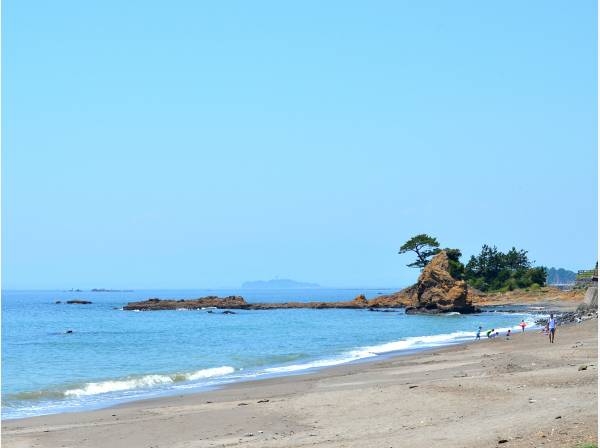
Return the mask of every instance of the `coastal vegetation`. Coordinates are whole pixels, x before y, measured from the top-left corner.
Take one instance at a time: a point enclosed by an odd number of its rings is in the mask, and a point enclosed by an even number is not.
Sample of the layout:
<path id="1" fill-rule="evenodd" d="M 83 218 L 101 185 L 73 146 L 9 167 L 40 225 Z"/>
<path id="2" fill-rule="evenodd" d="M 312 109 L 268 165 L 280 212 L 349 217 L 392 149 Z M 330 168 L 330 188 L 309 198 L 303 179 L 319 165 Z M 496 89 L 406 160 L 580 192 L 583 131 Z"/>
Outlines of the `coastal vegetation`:
<path id="1" fill-rule="evenodd" d="M 449 248 L 442 249 L 447 253 L 450 274 L 457 280 L 465 280 L 469 286 L 483 292 L 502 292 L 525 288 L 536 289 L 546 285 L 547 269 L 542 266 L 534 266 L 534 261 L 530 260 L 527 251 L 513 247 L 505 253 L 500 250 L 495 246 L 484 244 L 479 254 L 471 256 L 465 265 L 460 261 L 462 254 L 461 249 Z M 399 253 L 403 254 L 412 251 L 417 255 L 417 260 L 407 266 L 423 268 L 427 265 L 432 257 L 441 251 L 439 243 L 436 238 L 425 234 L 420 234 L 413 237 L 401 246 Z"/>
<path id="2" fill-rule="evenodd" d="M 519 250 L 514 247 L 504 254 L 494 246 L 483 245 L 480 254 L 471 257 L 465 267 L 464 276 L 469 285 L 482 291 L 510 291 L 520 288 L 538 288 L 545 286 L 547 273 L 546 268 L 542 266 L 533 266 L 533 262 L 528 257 L 528 252 L 524 250 Z"/>
<path id="3" fill-rule="evenodd" d="M 424 268 L 429 262 L 431 257 L 439 253 L 439 244 L 437 239 L 426 234 L 420 234 L 413 237 L 401 246 L 398 253 L 403 254 L 409 252 L 413 252 L 417 255 L 417 260 L 407 265 L 407 266 L 412 267 Z"/>

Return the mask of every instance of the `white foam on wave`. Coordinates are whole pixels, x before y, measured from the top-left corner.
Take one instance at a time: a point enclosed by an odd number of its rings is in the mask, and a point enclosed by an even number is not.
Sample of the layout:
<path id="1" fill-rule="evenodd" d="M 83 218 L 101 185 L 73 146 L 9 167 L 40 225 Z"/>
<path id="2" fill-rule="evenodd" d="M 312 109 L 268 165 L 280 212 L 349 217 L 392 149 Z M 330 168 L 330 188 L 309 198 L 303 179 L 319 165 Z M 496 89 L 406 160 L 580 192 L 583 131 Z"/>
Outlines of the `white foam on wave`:
<path id="1" fill-rule="evenodd" d="M 64 392 L 65 397 L 77 397 L 95 395 L 112 392 L 124 391 L 170 384 L 181 381 L 189 381 L 224 376 L 233 373 L 235 369 L 229 366 L 223 366 L 221 367 L 204 369 L 189 373 L 166 375 L 157 374 L 147 375 L 141 377 L 88 383 L 81 388 L 71 389 Z"/>
<path id="2" fill-rule="evenodd" d="M 187 380 L 195 380 L 214 377 L 224 376 L 229 374 L 234 373 L 235 369 L 229 366 L 224 366 L 222 367 L 205 369 L 197 371 L 193 373 L 187 375 Z"/>
<path id="3" fill-rule="evenodd" d="M 305 363 L 268 368 L 263 370 L 258 374 L 271 374 L 286 373 L 316 368 L 329 367 L 346 363 L 361 359 L 370 356 L 376 356 L 375 354 L 365 355 L 356 355 L 351 352 L 336 358 L 318 360 Z"/>
<path id="4" fill-rule="evenodd" d="M 458 342 L 474 338 L 476 332 L 456 332 L 452 333 L 428 336 L 409 337 L 396 341 L 373 346 L 362 347 L 345 353 L 337 357 L 313 361 L 305 363 L 282 366 L 264 369 L 261 374 L 273 374 L 286 373 L 317 368 L 328 367 L 347 363 L 381 355 L 388 353 L 412 349 L 425 348 L 446 345 L 454 342 Z"/>
<path id="5" fill-rule="evenodd" d="M 294 372 L 305 370 L 334 366 L 394 352 L 439 347 L 468 341 L 474 339 L 476 335 L 476 331 L 459 331 L 450 333 L 424 336 L 407 337 L 400 340 L 372 346 L 365 346 L 345 353 L 337 357 L 318 360 L 304 363 L 268 368 L 261 371 L 255 375 L 250 376 L 258 376 L 266 374 L 278 374 Z M 525 320 L 528 329 L 536 326 L 533 318 L 529 317 Z M 509 327 L 494 329 L 504 335 L 508 331 Z M 519 324 L 509 328 L 513 331 L 520 330 Z"/>
<path id="6" fill-rule="evenodd" d="M 95 395 L 110 392 L 122 391 L 144 387 L 150 387 L 162 384 L 167 384 L 173 382 L 173 379 L 167 375 L 146 375 L 146 376 L 138 378 L 123 380 L 119 380 L 96 382 L 87 383 L 82 388 L 72 389 L 65 391 L 65 396 L 72 397 Z"/>

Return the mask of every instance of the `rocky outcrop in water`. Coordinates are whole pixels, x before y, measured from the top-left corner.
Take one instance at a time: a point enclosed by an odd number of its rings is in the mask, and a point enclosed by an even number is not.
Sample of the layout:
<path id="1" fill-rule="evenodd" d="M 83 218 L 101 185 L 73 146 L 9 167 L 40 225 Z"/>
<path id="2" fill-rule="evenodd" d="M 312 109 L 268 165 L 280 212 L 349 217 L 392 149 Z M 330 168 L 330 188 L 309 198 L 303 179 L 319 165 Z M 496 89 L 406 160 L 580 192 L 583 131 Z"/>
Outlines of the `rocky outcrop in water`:
<path id="1" fill-rule="evenodd" d="M 415 293 L 416 289 L 416 285 L 412 286 L 391 294 L 386 295 L 382 295 L 369 300 L 369 304 L 371 308 L 390 308 L 407 307 L 412 305 L 412 297 Z"/>
<path id="2" fill-rule="evenodd" d="M 313 309 L 357 309 L 380 308 L 400 308 L 405 306 L 405 301 L 401 301 L 390 297 L 383 300 L 377 298 L 372 301 L 367 300 L 364 295 L 360 295 L 351 301 L 323 302 L 296 302 L 274 303 L 249 303 L 239 296 L 232 296 L 221 298 L 215 296 L 211 296 L 189 300 L 171 300 L 169 299 L 163 300 L 155 298 L 144 301 L 128 303 L 123 309 L 128 310 L 150 311 L 161 310 L 194 309 L 210 308 L 229 309 L 261 310 L 306 308 Z"/>
<path id="3" fill-rule="evenodd" d="M 189 299 L 164 299 L 152 298 L 145 301 L 131 302 L 122 308 L 125 310 L 135 310 L 146 311 L 165 310 L 188 309 L 215 308 L 242 309 L 247 308 L 248 304 L 241 296 L 230 296 L 222 298 L 215 296 L 208 296 L 202 298 L 187 300 Z"/>
<path id="4" fill-rule="evenodd" d="M 418 280 L 417 284 L 413 287 L 411 301 L 411 306 L 406 308 L 407 314 L 416 313 L 423 313 L 432 314 L 452 312 L 471 313 L 479 311 L 473 305 L 468 296 L 468 288 L 465 281 L 453 278 L 449 271 L 449 260 L 445 251 L 442 251 L 432 259 L 423 270 Z"/>
<path id="5" fill-rule="evenodd" d="M 88 304 L 92 304 L 92 302 L 91 301 L 83 300 L 70 300 L 65 303 L 70 304 L 80 304 L 84 305 Z"/>

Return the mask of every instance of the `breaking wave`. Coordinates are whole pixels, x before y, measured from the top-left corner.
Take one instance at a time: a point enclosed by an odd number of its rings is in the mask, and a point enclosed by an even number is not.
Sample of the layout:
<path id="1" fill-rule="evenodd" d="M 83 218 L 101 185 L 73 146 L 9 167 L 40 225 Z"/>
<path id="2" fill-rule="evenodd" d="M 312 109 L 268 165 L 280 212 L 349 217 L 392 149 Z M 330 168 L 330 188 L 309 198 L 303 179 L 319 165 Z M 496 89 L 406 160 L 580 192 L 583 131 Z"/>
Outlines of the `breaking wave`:
<path id="1" fill-rule="evenodd" d="M 122 379 L 111 380 L 85 383 L 79 387 L 74 387 L 64 390 L 45 390 L 29 392 L 22 392 L 14 394 L 7 398 L 19 400 L 35 400 L 68 398 L 88 396 L 138 389 L 151 388 L 157 386 L 173 384 L 179 382 L 192 381 L 209 378 L 222 377 L 234 373 L 235 369 L 229 366 L 223 366 L 221 367 L 204 369 L 188 373 L 162 374 L 153 374 L 136 377 L 129 377 Z"/>

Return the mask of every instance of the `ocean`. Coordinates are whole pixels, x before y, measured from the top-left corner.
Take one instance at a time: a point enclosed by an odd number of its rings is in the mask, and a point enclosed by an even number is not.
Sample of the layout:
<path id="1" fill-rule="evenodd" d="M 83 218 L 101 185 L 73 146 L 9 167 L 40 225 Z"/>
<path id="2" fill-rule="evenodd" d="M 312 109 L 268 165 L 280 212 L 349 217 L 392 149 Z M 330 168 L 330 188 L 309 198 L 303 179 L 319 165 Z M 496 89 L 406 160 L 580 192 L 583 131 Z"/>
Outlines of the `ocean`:
<path id="1" fill-rule="evenodd" d="M 134 312 L 121 309 L 127 302 L 152 298 L 194 298 L 210 295 L 241 295 L 249 302 L 326 301 L 350 300 L 360 293 L 370 298 L 391 290 L 307 289 L 301 290 L 146 290 L 125 292 L 2 291 L 2 419 L 95 409 L 133 400 L 210 389 L 232 382 L 313 371 L 320 368 L 474 340 L 476 328 L 515 329 L 524 318 L 532 329 L 534 320 L 532 315 L 497 311 L 471 315 L 421 316 L 405 314 L 402 309 L 390 312 L 344 309 L 292 309 L 253 311 L 235 310 L 235 314 L 224 314 L 219 310 Z M 67 305 L 65 301 L 76 299 L 91 300 L 91 305 Z"/>

